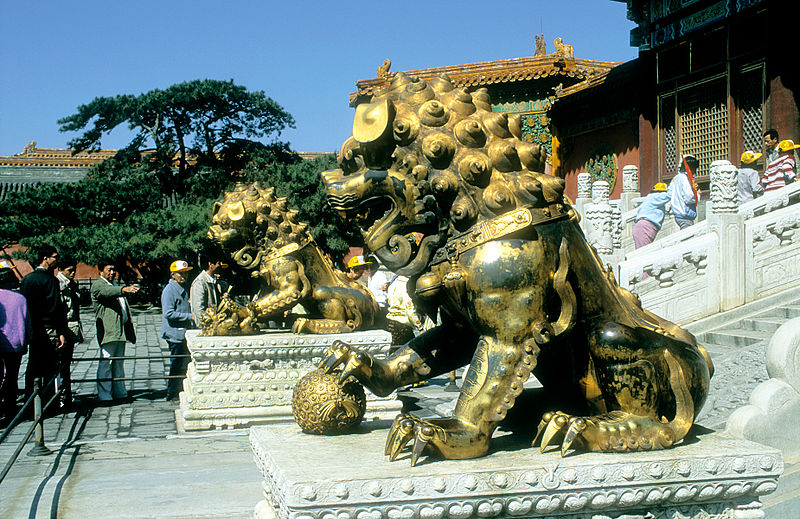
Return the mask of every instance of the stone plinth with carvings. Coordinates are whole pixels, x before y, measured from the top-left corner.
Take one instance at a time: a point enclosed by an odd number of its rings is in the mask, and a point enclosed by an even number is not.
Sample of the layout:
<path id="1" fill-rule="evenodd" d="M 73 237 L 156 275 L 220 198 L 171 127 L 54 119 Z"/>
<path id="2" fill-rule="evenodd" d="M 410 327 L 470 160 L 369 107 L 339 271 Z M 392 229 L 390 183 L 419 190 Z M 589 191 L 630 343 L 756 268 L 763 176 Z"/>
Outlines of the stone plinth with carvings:
<path id="1" fill-rule="evenodd" d="M 388 353 L 391 341 L 390 333 L 383 330 L 362 331 L 344 334 L 318 335 L 299 334 L 275 330 L 252 336 L 208 337 L 199 336 L 199 330 L 187 331 L 187 340 L 192 359 L 188 368 L 183 391 L 180 395 L 180 407 L 176 411 L 176 420 L 179 432 L 217 428 L 230 428 L 262 423 L 292 422 L 291 400 L 294 384 L 306 373 L 316 368 L 328 347 L 336 340 L 341 340 L 373 354 L 383 355 Z M 379 398 L 367 392 L 368 400 L 366 419 L 379 418 L 393 418 L 401 410 L 401 404 L 394 395 L 386 398 Z"/>
<path id="2" fill-rule="evenodd" d="M 765 517 L 758 497 L 773 492 L 784 466 L 780 451 L 721 433 L 704 434 L 670 450 L 620 454 L 584 453 L 562 457 L 556 449 L 542 453 L 511 436 L 495 437 L 490 455 L 472 460 L 423 460 L 412 469 L 406 455 L 391 463 L 383 453 L 389 422 L 374 422 L 360 426 L 360 433 L 328 438 L 303 434 L 297 426 L 253 427 L 250 432 L 251 446 L 264 479 L 265 499 L 255 507 L 256 519 L 346 519 L 522 517 L 601 518 L 662 518 L 753 519 Z"/>

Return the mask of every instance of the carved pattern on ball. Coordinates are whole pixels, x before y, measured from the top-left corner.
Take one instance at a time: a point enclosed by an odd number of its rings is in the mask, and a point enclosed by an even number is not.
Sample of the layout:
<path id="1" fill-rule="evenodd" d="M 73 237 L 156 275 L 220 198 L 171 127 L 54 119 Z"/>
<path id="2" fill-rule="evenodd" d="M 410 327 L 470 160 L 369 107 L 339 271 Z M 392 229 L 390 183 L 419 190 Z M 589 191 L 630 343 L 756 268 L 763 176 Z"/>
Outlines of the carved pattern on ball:
<path id="1" fill-rule="evenodd" d="M 333 435 L 348 431 L 360 424 L 363 419 L 366 409 L 366 397 L 363 388 L 359 382 L 352 378 L 340 384 L 338 373 L 326 374 L 319 370 L 314 370 L 303 376 L 294 387 L 292 399 L 292 408 L 294 419 L 304 432 L 314 434 Z"/>

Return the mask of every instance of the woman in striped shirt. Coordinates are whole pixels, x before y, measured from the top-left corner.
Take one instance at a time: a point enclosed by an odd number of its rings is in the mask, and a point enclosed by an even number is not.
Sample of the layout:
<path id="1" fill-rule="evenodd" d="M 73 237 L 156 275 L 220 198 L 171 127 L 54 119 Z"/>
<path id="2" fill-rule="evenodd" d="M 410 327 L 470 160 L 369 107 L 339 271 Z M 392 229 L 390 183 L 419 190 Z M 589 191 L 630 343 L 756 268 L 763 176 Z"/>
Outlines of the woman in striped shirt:
<path id="1" fill-rule="evenodd" d="M 778 189 L 795 180 L 796 176 L 795 171 L 794 149 L 800 147 L 800 145 L 796 145 L 790 140 L 783 140 L 778 145 L 779 154 L 777 158 L 768 164 L 767 168 L 761 181 L 764 186 L 766 192 Z"/>

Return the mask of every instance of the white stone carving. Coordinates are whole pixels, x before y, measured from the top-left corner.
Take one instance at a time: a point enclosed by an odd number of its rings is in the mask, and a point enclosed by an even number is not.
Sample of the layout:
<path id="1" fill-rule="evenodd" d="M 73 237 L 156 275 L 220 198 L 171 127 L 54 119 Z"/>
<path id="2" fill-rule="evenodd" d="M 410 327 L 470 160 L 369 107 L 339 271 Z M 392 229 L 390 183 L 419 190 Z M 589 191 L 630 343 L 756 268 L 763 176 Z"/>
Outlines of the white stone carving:
<path id="1" fill-rule="evenodd" d="M 638 167 L 634 165 L 628 165 L 623 167 L 623 173 L 622 177 L 623 181 L 622 186 L 623 193 L 628 193 L 639 192 L 639 182 Z"/>
<path id="2" fill-rule="evenodd" d="M 305 435 L 295 426 L 281 425 L 251 428 L 250 439 L 256 461 L 264 477 L 265 499 L 257 507 L 257 518 L 276 517 L 281 519 L 448 518 L 470 519 L 478 517 L 649 518 L 685 517 L 702 518 L 764 517 L 758 498 L 775 490 L 784 466 L 780 451 L 720 433 L 704 434 L 700 439 L 669 450 L 618 454 L 582 453 L 562 458 L 556 449 L 543 453 L 527 446 L 495 452 L 473 460 L 440 460 L 411 467 L 406 456 L 392 463 L 382 454 L 389 423 L 380 426 L 362 426 L 359 434 L 330 437 Z"/>
<path id="3" fill-rule="evenodd" d="M 770 378 L 757 386 L 750 397 L 750 403 L 736 410 L 730 417 L 727 424 L 727 431 L 735 436 L 752 440 L 780 449 L 786 458 L 795 458 L 800 456 L 800 444 L 797 440 L 797 432 L 800 422 L 800 317 L 785 322 L 774 334 L 767 349 L 767 371 Z"/>
<path id="4" fill-rule="evenodd" d="M 614 235 L 620 219 L 614 220 L 614 209 L 609 202 L 609 184 L 605 181 L 597 181 L 592 184 L 592 203 L 588 203 L 584 206 L 585 218 L 585 228 L 588 242 L 602 255 L 608 255 L 613 253 Z"/>
<path id="5" fill-rule="evenodd" d="M 338 339 L 370 353 L 380 355 L 388 353 L 391 340 L 389 332 L 378 330 L 326 335 L 294 334 L 288 331 L 272 330 L 259 335 L 199 337 L 199 330 L 189 330 L 186 335 L 192 359 L 188 368 L 183 391 L 180 395 L 180 408 L 175 412 L 179 431 L 204 430 L 214 428 L 229 428 L 256 423 L 292 421 L 291 398 L 294 385 L 306 373 L 316 368 L 330 345 Z M 402 406 L 393 396 L 381 400 L 368 392 L 367 417 L 393 418 Z"/>
<path id="6" fill-rule="evenodd" d="M 584 172 L 577 174 L 577 198 L 592 198 L 592 189 L 591 174 Z"/>
<path id="7" fill-rule="evenodd" d="M 609 196 L 610 190 L 608 182 L 601 180 L 599 180 L 591 184 L 591 194 L 592 202 L 596 204 L 605 204 L 609 203 Z"/>
<path id="8" fill-rule="evenodd" d="M 738 170 L 735 166 L 728 164 L 722 164 L 712 168 L 710 172 L 712 209 L 713 213 L 734 213 L 738 212 Z"/>

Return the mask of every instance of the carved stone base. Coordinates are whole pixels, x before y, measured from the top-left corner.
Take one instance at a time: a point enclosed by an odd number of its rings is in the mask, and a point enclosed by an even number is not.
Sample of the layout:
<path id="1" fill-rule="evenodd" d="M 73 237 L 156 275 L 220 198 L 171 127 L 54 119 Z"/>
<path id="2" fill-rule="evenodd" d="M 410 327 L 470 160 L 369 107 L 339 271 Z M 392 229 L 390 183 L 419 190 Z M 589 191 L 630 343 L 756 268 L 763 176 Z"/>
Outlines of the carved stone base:
<path id="1" fill-rule="evenodd" d="M 473 460 L 423 460 L 412 469 L 406 454 L 393 463 L 382 453 L 390 422 L 362 423 L 359 433 L 333 437 L 306 435 L 295 424 L 251 428 L 250 435 L 254 456 L 264 478 L 265 499 L 255 507 L 256 519 L 357 519 L 510 517 L 609 518 L 727 518 L 753 519 L 765 517 L 758 497 L 773 492 L 784 466 L 780 451 L 720 433 L 704 434 L 670 450 L 620 454 L 584 453 L 561 457 L 556 449 L 543 453 L 528 446 L 530 438 L 521 439 L 510 435 L 494 438 L 491 455 Z"/>
<path id="2" fill-rule="evenodd" d="M 187 332 L 187 343 L 192 357 L 180 397 L 180 406 L 176 413 L 176 424 L 179 432 L 206 430 L 214 428 L 231 428 L 256 424 L 292 422 L 291 397 L 295 383 L 307 372 L 316 368 L 328 347 L 336 340 L 344 341 L 374 355 L 388 354 L 391 338 L 389 332 L 378 330 L 326 335 L 295 334 L 287 331 L 272 331 L 252 336 L 220 337 L 203 337 L 195 330 Z M 394 396 L 379 398 L 367 392 L 368 399 L 365 419 L 392 418 L 400 412 L 401 404 Z"/>

